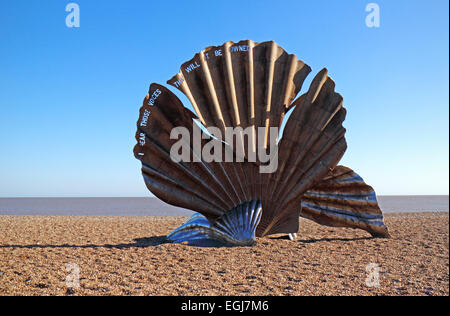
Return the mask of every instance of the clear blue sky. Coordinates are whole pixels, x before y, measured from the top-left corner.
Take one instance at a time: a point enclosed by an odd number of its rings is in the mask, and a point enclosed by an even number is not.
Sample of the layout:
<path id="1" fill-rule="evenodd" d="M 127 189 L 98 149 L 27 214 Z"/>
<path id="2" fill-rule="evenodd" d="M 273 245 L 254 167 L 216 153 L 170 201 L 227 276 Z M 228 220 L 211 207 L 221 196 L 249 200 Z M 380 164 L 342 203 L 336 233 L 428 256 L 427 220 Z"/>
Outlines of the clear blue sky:
<path id="1" fill-rule="evenodd" d="M 410 0 L 368 1 L 357 0 L 327 1 L 249 1 L 200 1 L 2 0 L 0 4 L 0 196 L 149 196 L 140 173 L 140 163 L 133 157 L 134 135 L 139 108 L 151 82 L 164 83 L 177 72 L 180 65 L 206 46 L 221 44 L 229 40 L 251 39 L 255 41 L 274 40 L 289 52 L 294 53 L 314 69 L 310 77 L 325 66 L 336 83 L 336 90 L 342 94 L 348 113 L 346 121 L 348 149 L 341 163 L 354 169 L 381 194 L 449 194 L 449 9 L 447 0 L 417 1 Z M 66 14 L 65 7 L 70 1 L 80 5 L 80 27 L 70 29 L 65 26 Z M 367 13 L 364 8 L 370 2 L 376 2 L 380 8 L 380 28 L 368 28 L 365 23 Z M 187 105 L 187 98 L 176 92 Z"/>

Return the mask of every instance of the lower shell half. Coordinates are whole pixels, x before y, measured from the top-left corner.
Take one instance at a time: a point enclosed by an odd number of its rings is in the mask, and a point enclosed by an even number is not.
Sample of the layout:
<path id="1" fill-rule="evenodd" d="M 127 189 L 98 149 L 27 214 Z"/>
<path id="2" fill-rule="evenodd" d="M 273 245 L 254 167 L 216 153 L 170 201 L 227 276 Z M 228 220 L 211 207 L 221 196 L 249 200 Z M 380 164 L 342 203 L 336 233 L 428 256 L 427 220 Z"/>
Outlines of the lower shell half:
<path id="1" fill-rule="evenodd" d="M 206 247 L 221 246 L 249 246 L 255 244 L 255 231 L 260 221 L 262 212 L 261 201 L 254 200 L 237 206 L 228 212 L 218 220 L 213 223 L 200 213 L 196 213 L 189 218 L 185 223 L 176 229 L 167 236 L 168 241 L 176 243 L 185 243 L 190 245 Z"/>

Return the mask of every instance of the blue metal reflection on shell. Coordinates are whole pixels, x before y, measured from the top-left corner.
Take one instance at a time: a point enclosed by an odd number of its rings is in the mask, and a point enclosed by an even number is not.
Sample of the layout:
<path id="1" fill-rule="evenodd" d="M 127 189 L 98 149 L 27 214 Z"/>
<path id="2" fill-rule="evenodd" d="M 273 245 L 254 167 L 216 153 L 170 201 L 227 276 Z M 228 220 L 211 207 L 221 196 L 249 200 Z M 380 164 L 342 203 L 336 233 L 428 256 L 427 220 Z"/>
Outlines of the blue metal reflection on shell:
<path id="1" fill-rule="evenodd" d="M 174 243 L 186 243 L 190 245 L 206 247 L 229 246 L 229 245 L 242 246 L 252 245 L 256 242 L 255 231 L 261 218 L 262 210 L 261 202 L 258 200 L 253 200 L 237 206 L 226 213 L 216 221 L 212 223 L 204 216 L 199 213 L 195 213 L 182 225 L 176 229 L 167 236 L 167 240 Z"/>
<path id="2" fill-rule="evenodd" d="M 308 191 L 304 195 L 301 203 L 302 209 L 301 216 L 329 226 L 360 228 L 370 232 L 373 236 L 382 237 L 388 237 L 389 235 L 383 219 L 383 216 L 377 202 L 376 195 L 372 187 L 368 186 L 358 174 L 348 168 L 340 167 L 343 171 L 335 177 L 325 181 L 325 184 Z"/>

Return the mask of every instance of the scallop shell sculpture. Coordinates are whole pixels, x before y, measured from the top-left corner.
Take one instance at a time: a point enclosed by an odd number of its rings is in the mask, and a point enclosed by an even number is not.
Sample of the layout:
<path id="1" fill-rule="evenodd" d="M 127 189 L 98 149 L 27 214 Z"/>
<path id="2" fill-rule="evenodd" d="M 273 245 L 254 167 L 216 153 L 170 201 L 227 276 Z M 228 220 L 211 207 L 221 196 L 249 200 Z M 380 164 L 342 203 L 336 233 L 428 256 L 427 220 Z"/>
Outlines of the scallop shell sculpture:
<path id="1" fill-rule="evenodd" d="M 314 77 L 307 91 L 296 98 L 311 68 L 272 41 L 260 43 L 247 40 L 236 43 L 228 42 L 220 46 L 206 48 L 182 65 L 179 72 L 168 83 L 183 92 L 192 104 L 195 114 L 185 107 L 173 92 L 158 84 L 152 83 L 144 100 L 137 125 L 135 157 L 142 162 L 142 173 L 147 187 L 157 197 L 170 204 L 197 211 L 188 221 L 168 235 L 168 241 L 198 245 L 252 245 L 255 238 L 280 233 L 293 234 L 299 231 L 299 216 L 327 226 L 364 229 L 376 237 L 389 237 L 374 190 L 357 174 L 349 168 L 337 165 L 346 150 L 345 129 L 342 125 L 346 115 L 342 96 L 334 91 L 335 85 L 324 68 Z M 291 111 L 280 140 L 277 132 L 282 124 L 287 111 Z M 173 130 L 189 131 L 187 138 L 174 137 Z M 206 159 L 203 155 L 205 148 L 221 159 Z M 173 159 L 173 153 L 181 150 L 187 159 Z M 237 131 L 231 139 L 224 137 L 230 129 Z M 267 166 L 274 161 L 275 168 Z M 207 129 L 208 133 L 201 132 L 201 128 Z M 261 161 L 260 157 L 271 158 Z"/>

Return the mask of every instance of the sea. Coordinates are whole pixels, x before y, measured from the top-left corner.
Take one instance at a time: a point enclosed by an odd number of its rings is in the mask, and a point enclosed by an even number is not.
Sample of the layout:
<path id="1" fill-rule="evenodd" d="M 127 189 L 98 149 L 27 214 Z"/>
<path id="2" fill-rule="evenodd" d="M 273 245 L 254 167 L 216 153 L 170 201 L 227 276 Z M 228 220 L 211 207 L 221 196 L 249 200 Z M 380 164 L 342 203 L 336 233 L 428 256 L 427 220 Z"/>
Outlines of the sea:
<path id="1" fill-rule="evenodd" d="M 150 197 L 112 197 L 102 198 L 96 197 L 94 198 L 0 198 L 0 215 L 36 215 L 59 216 L 189 216 L 193 214 L 193 211 L 169 205 L 156 198 Z M 408 212 L 449 212 L 449 195 L 410 195 L 408 196 L 378 196 L 377 199 L 381 208 L 384 213 Z"/>

